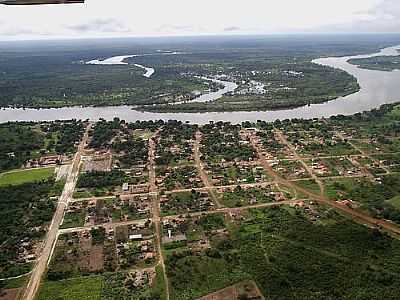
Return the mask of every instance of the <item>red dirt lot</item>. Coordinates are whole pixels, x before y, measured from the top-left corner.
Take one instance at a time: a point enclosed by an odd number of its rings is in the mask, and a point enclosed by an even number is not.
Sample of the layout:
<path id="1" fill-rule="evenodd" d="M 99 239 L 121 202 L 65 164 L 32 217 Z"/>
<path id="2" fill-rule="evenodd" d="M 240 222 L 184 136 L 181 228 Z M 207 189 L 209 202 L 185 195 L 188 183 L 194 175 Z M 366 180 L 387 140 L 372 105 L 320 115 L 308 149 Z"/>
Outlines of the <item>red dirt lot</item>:
<path id="1" fill-rule="evenodd" d="M 90 254 L 89 263 L 89 270 L 92 272 L 99 271 L 103 270 L 104 266 L 103 247 L 101 246 L 93 246 L 93 247 Z"/>
<path id="2" fill-rule="evenodd" d="M 246 294 L 248 297 L 248 299 L 261 300 L 266 300 L 256 285 L 253 281 L 242 282 L 237 284 L 218 291 L 214 293 L 210 294 L 197 300 L 238 300 L 240 295 Z"/>
<path id="3" fill-rule="evenodd" d="M 0 300 L 16 300 L 18 296 L 21 289 L 19 288 L 15 288 L 17 289 L 8 289 L 0 292 Z"/>

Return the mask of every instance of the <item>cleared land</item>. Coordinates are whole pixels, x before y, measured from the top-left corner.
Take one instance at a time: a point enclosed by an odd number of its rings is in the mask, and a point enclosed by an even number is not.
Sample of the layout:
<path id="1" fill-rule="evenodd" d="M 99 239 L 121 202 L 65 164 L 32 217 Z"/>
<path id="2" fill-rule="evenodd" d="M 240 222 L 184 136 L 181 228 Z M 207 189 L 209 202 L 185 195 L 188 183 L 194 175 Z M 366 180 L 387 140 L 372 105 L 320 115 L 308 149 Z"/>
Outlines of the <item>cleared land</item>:
<path id="1" fill-rule="evenodd" d="M 97 300 L 101 299 L 101 289 L 104 283 L 102 277 L 98 276 L 93 276 L 91 277 L 82 277 L 64 280 L 60 281 L 44 282 L 41 287 L 38 296 L 37 300 L 47 300 L 51 299 L 68 300 Z"/>
<path id="2" fill-rule="evenodd" d="M 17 185 L 27 183 L 44 180 L 49 178 L 55 175 L 55 170 L 54 166 L 49 168 L 32 169 L 26 170 L 18 170 L 0 174 L 0 186 L 13 185 Z"/>

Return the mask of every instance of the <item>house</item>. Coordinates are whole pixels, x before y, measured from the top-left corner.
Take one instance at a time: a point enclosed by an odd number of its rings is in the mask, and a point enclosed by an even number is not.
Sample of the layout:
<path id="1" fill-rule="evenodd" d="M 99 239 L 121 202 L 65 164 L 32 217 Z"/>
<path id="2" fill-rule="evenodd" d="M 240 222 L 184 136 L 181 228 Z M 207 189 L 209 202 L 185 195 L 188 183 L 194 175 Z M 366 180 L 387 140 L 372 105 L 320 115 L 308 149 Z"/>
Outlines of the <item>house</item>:
<path id="1" fill-rule="evenodd" d="M 122 187 L 122 191 L 127 192 L 129 189 L 129 183 L 123 183 Z"/>
<path id="2" fill-rule="evenodd" d="M 129 235 L 129 240 L 141 240 L 143 238 L 142 234 L 132 234 L 134 235 Z"/>

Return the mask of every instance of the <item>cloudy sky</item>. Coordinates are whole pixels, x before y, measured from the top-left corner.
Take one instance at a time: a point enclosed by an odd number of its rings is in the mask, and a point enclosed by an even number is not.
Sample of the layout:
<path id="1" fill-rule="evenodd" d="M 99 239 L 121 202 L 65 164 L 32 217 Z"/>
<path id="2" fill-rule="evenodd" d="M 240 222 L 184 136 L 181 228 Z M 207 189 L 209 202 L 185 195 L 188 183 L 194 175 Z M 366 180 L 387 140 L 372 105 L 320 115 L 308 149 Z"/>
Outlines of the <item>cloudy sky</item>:
<path id="1" fill-rule="evenodd" d="M 99 37 L 192 35 L 227 34 L 255 34 L 333 32 L 349 33 L 360 32 L 391 32 L 400 33 L 400 0 L 304 0 L 300 1 L 290 0 L 203 0 L 199 1 L 185 0 L 87 0 L 85 5 L 20 6 L 22 7 L 0 6 L 0 40 L 16 39 L 61 38 L 69 37 L 74 38 Z"/>

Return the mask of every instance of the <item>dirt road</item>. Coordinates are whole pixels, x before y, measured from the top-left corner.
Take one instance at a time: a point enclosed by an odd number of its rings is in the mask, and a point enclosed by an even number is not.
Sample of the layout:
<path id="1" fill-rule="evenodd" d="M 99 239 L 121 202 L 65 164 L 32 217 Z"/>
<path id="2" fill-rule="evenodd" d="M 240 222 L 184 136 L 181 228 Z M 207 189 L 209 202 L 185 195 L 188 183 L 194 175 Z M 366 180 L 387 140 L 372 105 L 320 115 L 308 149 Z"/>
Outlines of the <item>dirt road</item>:
<path id="1" fill-rule="evenodd" d="M 208 191 L 214 203 L 217 207 L 217 208 L 221 208 L 222 206 L 219 201 L 218 195 L 215 190 L 215 188 L 212 183 L 211 183 L 207 174 L 204 170 L 204 166 L 201 160 L 200 146 L 202 137 L 200 131 L 197 131 L 195 136 L 194 153 L 196 167 L 198 171 L 200 177 L 204 185 Z"/>
<path id="2" fill-rule="evenodd" d="M 148 163 L 149 173 L 149 183 L 150 195 L 153 199 L 152 204 L 153 202 L 152 213 L 152 218 L 155 230 L 156 244 L 159 257 L 159 264 L 162 268 L 166 291 L 166 300 L 170 299 L 169 283 L 168 278 L 166 274 L 166 269 L 164 259 L 162 252 L 162 248 L 161 241 L 162 237 L 161 228 L 161 222 L 160 205 L 157 185 L 156 184 L 156 165 L 155 160 L 156 146 L 156 142 L 158 135 L 157 131 L 154 136 L 149 140 L 149 150 L 148 157 L 149 165 Z"/>
<path id="3" fill-rule="evenodd" d="M 294 146 L 290 143 L 288 141 L 281 131 L 277 130 L 276 129 L 276 133 L 278 138 L 283 144 L 287 146 L 293 155 L 296 161 L 300 162 L 305 169 L 310 175 L 312 178 L 318 185 L 320 189 L 320 194 L 324 196 L 325 190 L 324 184 L 321 181 L 314 173 L 311 167 L 308 166 L 302 158 L 298 154 Z"/>
<path id="4" fill-rule="evenodd" d="M 348 141 L 346 142 L 354 148 L 354 149 L 362 154 L 362 156 L 366 157 L 375 163 L 379 165 L 381 165 L 378 160 L 377 160 L 364 151 L 353 143 L 344 137 L 339 131 L 335 131 L 335 134 L 343 141 Z M 374 177 L 365 167 L 361 166 L 363 170 L 369 177 L 373 179 Z M 381 166 L 382 169 L 388 174 L 390 173 L 389 169 L 384 166 Z"/>
<path id="5" fill-rule="evenodd" d="M 251 141 L 254 148 L 256 150 L 261 164 L 268 173 L 279 183 L 286 186 L 294 189 L 297 191 L 302 193 L 311 199 L 334 208 L 339 211 L 351 217 L 355 221 L 359 223 L 367 225 L 371 227 L 376 227 L 378 226 L 390 233 L 397 235 L 400 235 L 400 228 L 396 225 L 392 223 L 387 221 L 374 218 L 367 215 L 362 212 L 355 210 L 345 205 L 330 200 L 323 195 L 314 194 L 308 190 L 296 185 L 296 184 L 281 177 L 271 167 L 266 159 L 263 155 L 261 150 L 254 139 L 252 137 Z"/>
<path id="6" fill-rule="evenodd" d="M 81 158 L 84 149 L 88 140 L 88 136 L 90 125 L 87 128 L 83 138 L 74 157 L 62 194 L 59 199 L 57 207 L 50 226 L 45 238 L 43 250 L 34 267 L 30 279 L 24 292 L 23 299 L 26 300 L 34 300 L 40 285 L 41 280 L 45 272 L 55 244 L 57 240 L 58 232 L 66 209 L 69 201 L 72 197 L 78 177 Z"/>
<path id="7" fill-rule="evenodd" d="M 179 218 L 184 217 L 192 217 L 190 218 L 196 217 L 200 217 L 202 216 L 215 214 L 222 213 L 226 214 L 227 213 L 239 213 L 239 212 L 251 209 L 259 209 L 263 208 L 280 206 L 285 205 L 290 205 L 302 202 L 303 201 L 307 200 L 308 199 L 301 200 L 303 199 L 298 199 L 294 200 L 289 200 L 277 202 L 262 203 L 253 205 L 239 207 L 233 208 L 226 208 L 228 207 L 220 208 L 215 210 L 196 212 L 177 215 L 172 215 L 163 217 L 164 220 L 170 220 Z"/>

